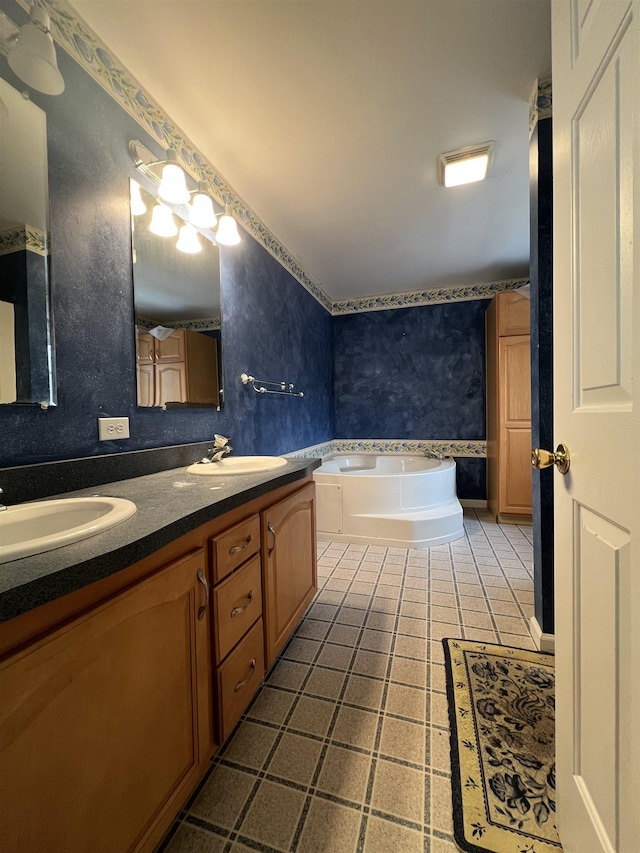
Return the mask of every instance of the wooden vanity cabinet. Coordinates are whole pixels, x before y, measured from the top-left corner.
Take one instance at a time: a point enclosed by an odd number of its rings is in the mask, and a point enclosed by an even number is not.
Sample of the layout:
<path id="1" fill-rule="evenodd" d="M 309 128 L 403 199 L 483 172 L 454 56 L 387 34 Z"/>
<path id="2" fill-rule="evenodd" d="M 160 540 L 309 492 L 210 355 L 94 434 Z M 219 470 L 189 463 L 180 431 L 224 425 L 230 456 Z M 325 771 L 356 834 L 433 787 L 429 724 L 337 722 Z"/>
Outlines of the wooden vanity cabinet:
<path id="1" fill-rule="evenodd" d="M 316 590 L 314 483 L 308 478 L 280 487 L 193 530 L 131 566 L 0 625 L 0 848 L 23 853 L 70 851 L 152 853 L 208 767 L 212 755 L 227 738 L 258 689 L 266 671 L 297 625 Z"/>
<path id="2" fill-rule="evenodd" d="M 314 596 L 317 588 L 315 505 L 315 485 L 312 483 L 261 512 L 262 522 L 263 581 L 265 604 L 265 644 L 266 666 L 269 668 L 293 632 Z"/>
<path id="3" fill-rule="evenodd" d="M 208 665 L 208 620 L 199 617 L 205 594 L 197 574 L 206 570 L 203 548 L 181 558 L 0 663 L 0 777 L 3 849 L 22 853 L 77 850 L 93 853 L 152 849 L 179 808 L 199 780 L 210 756 Z"/>
<path id="4" fill-rule="evenodd" d="M 532 511 L 531 438 L 531 386 L 529 321 L 530 301 L 518 293 L 503 291 L 493 299 L 487 311 L 487 489 L 489 512 L 500 522 L 520 522 L 530 519 Z"/>

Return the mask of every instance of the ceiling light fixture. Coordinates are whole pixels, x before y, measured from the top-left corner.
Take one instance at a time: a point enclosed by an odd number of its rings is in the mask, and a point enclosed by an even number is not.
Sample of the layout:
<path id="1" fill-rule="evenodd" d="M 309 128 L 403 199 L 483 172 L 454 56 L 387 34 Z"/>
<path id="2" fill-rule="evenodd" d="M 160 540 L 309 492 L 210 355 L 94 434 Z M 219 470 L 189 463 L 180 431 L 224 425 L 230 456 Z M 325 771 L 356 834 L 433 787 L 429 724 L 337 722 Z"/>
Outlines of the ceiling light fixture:
<path id="1" fill-rule="evenodd" d="M 50 17 L 38 0 L 34 1 L 31 7 L 29 23 L 20 27 L 16 37 L 8 41 L 9 52 L 7 58 L 9 66 L 21 80 L 35 90 L 48 95 L 58 95 L 64 91 L 65 82 L 58 68 L 55 48 L 50 28 Z"/>
<path id="2" fill-rule="evenodd" d="M 205 181 L 200 181 L 191 206 L 190 219 L 191 223 L 196 227 L 207 228 L 215 227 L 217 221 L 213 206 L 212 200 L 207 192 L 207 185 Z"/>
<path id="3" fill-rule="evenodd" d="M 238 232 L 236 223 L 230 212 L 230 206 L 227 204 L 224 209 L 224 213 L 220 219 L 216 233 L 216 240 L 219 244 L 227 246 L 236 245 L 240 242 L 240 236 Z"/>
<path id="4" fill-rule="evenodd" d="M 179 237 L 176 246 L 179 251 L 189 254 L 196 254 L 202 251 L 202 247 L 196 230 L 193 225 L 186 223 L 180 227 Z"/>
<path id="5" fill-rule="evenodd" d="M 189 201 L 190 195 L 186 185 L 186 178 L 185 173 L 178 161 L 178 156 L 175 149 L 169 148 L 166 152 L 166 158 L 162 170 L 162 176 L 158 191 L 159 196 L 163 201 L 175 204 L 183 204 Z"/>
<path id="6" fill-rule="evenodd" d="M 439 158 L 439 177 L 441 185 L 447 187 L 457 186 L 480 181 L 485 179 L 492 160 L 495 142 L 491 141 L 482 144 L 470 146 L 441 154 Z"/>

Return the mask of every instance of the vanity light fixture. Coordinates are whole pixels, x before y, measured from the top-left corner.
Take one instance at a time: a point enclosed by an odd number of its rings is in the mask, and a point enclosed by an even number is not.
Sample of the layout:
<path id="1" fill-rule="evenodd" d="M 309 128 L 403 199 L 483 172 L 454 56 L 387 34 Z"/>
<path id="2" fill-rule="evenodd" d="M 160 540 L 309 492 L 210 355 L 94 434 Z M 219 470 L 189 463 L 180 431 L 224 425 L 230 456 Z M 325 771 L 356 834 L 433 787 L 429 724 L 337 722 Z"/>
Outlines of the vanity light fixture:
<path id="1" fill-rule="evenodd" d="M 158 236 L 165 237 L 175 236 L 178 231 L 171 209 L 161 202 L 153 208 L 151 221 L 149 226 L 149 230 Z"/>
<path id="2" fill-rule="evenodd" d="M 192 224 L 197 227 L 206 228 L 213 228 L 216 224 L 216 218 L 211 197 L 207 194 L 207 185 L 205 181 L 200 181 L 192 202 L 189 216 Z"/>
<path id="3" fill-rule="evenodd" d="M 241 239 L 236 222 L 231 213 L 230 205 L 226 203 L 222 215 L 215 212 L 212 199 L 207 190 L 208 186 L 207 181 L 199 180 L 197 189 L 188 191 L 185 171 L 179 163 L 176 149 L 167 149 L 165 160 L 156 160 L 148 149 L 136 139 L 129 142 L 129 153 L 136 167 L 155 188 L 161 200 L 184 221 L 189 223 L 197 231 L 216 244 L 230 246 L 239 244 Z M 150 230 L 161 236 L 172 236 L 178 232 L 173 221 L 173 230 L 169 233 L 161 233 L 153 228 L 155 217 L 160 217 L 160 228 L 168 221 L 165 213 L 156 213 L 155 207 Z M 161 177 L 152 167 L 163 166 Z M 194 196 L 192 204 L 187 203 L 192 195 Z"/>
<path id="4" fill-rule="evenodd" d="M 134 216 L 141 216 L 146 212 L 147 208 L 142 198 L 140 185 L 134 181 L 130 181 L 130 191 L 131 211 Z"/>
<path id="5" fill-rule="evenodd" d="M 220 219 L 216 233 L 216 242 L 221 245 L 230 246 L 240 244 L 240 237 L 235 220 L 231 215 L 230 211 L 230 207 L 227 203 L 224 208 L 224 212 Z"/>
<path id="6" fill-rule="evenodd" d="M 202 246 L 199 239 L 197 230 L 190 223 L 186 223 L 180 227 L 179 236 L 176 247 L 180 251 L 189 254 L 196 254 L 202 251 Z"/>
<path id="7" fill-rule="evenodd" d="M 470 146 L 441 154 L 439 158 L 439 170 L 440 184 L 445 187 L 457 186 L 480 181 L 485 179 L 493 156 L 495 142 L 491 141 L 482 144 Z"/>
<path id="8" fill-rule="evenodd" d="M 64 91 L 65 82 L 58 68 L 55 48 L 50 28 L 50 17 L 38 0 L 34 0 L 31 7 L 29 22 L 20 28 L 15 38 L 8 41 L 9 52 L 7 58 L 9 66 L 21 80 L 35 90 L 48 95 L 58 95 Z"/>

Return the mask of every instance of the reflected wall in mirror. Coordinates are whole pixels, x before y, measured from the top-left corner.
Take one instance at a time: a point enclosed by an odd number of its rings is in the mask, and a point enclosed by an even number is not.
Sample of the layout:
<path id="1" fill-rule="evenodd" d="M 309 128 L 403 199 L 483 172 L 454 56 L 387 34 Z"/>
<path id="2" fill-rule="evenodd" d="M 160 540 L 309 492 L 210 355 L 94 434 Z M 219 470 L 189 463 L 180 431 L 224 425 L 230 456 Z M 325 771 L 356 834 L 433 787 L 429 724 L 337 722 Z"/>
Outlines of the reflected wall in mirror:
<path id="1" fill-rule="evenodd" d="M 160 201 L 132 179 L 131 184 L 134 300 L 136 331 L 136 358 L 138 406 L 159 406 L 167 408 L 223 407 L 222 372 L 220 273 L 219 249 L 203 231 L 191 231 L 191 248 L 199 251 L 184 252 L 177 247 L 184 235 L 177 230 L 185 223 L 164 205 L 164 236 L 159 236 L 154 212 Z"/>
<path id="2" fill-rule="evenodd" d="M 46 407 L 56 403 L 54 378 L 48 252 L 49 227 L 46 116 L 44 112 L 5 81 L 0 78 L 0 404 L 21 404 L 36 403 Z"/>

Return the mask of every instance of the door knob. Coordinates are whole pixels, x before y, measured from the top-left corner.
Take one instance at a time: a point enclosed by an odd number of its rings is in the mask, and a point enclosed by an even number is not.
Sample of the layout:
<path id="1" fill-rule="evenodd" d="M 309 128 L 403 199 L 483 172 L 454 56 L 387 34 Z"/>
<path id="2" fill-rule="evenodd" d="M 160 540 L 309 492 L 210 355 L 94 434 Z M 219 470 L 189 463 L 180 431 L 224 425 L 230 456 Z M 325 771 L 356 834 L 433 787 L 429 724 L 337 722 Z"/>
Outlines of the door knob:
<path id="1" fill-rule="evenodd" d="M 542 469 L 550 466 L 555 465 L 561 474 L 566 475 L 570 467 L 570 454 L 568 449 L 565 444 L 560 443 L 557 447 L 555 453 L 537 448 L 532 450 L 531 459 L 532 466 L 537 469 Z"/>

